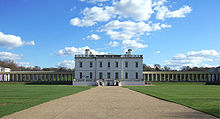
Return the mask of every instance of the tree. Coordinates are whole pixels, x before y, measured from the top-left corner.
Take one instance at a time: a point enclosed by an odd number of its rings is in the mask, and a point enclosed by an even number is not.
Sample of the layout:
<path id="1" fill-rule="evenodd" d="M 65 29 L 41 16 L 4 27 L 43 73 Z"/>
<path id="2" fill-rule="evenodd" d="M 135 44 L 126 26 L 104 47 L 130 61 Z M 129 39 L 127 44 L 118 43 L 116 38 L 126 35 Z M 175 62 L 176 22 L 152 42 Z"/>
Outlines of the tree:
<path id="1" fill-rule="evenodd" d="M 161 71 L 162 69 L 160 65 L 161 64 L 156 64 L 155 63 L 154 68 L 156 71 Z"/>
<path id="2" fill-rule="evenodd" d="M 166 71 L 170 71 L 172 69 L 170 67 L 166 66 L 164 66 L 164 70 Z"/>

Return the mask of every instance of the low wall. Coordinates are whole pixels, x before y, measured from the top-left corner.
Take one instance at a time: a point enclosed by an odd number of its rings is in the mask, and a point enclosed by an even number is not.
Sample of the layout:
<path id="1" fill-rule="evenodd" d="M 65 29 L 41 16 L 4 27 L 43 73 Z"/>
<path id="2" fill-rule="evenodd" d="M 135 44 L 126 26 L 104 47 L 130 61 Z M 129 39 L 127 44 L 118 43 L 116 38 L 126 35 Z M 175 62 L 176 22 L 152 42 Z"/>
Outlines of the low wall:
<path id="1" fill-rule="evenodd" d="M 131 85 L 136 86 L 144 86 L 145 85 L 145 81 L 120 81 L 119 84 L 119 86 L 133 86 Z"/>

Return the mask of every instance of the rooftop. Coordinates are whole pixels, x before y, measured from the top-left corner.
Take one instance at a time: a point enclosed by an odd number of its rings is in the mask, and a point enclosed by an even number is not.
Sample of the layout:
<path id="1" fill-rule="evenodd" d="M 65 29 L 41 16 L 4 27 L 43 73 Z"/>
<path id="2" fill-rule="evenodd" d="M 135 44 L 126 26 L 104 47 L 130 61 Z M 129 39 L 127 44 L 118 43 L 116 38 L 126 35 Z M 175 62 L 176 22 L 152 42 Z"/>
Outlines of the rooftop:
<path id="1" fill-rule="evenodd" d="M 96 58 L 94 57 L 99 58 L 129 58 L 127 57 L 132 58 L 141 58 L 144 56 L 142 55 L 107 55 L 109 54 L 103 55 L 92 55 L 94 54 L 90 55 L 85 55 L 81 54 L 83 55 L 75 55 L 75 58 L 94 58 L 92 57 Z"/>

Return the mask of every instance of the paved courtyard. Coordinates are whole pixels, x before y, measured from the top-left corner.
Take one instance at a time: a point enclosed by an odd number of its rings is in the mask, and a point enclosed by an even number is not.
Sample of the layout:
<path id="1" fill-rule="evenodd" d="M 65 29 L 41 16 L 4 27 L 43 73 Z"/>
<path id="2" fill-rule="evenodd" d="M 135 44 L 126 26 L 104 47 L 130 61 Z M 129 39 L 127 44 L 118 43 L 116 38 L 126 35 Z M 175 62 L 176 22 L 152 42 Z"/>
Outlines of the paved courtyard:
<path id="1" fill-rule="evenodd" d="M 166 119 L 188 118 L 195 119 L 210 119 L 215 117 L 206 114 L 183 106 L 181 105 L 165 101 L 130 90 L 126 88 L 118 87 L 97 87 L 89 90 L 54 100 L 41 104 L 19 112 L 3 117 L 3 119 L 120 119 L 153 119 L 157 118 Z"/>

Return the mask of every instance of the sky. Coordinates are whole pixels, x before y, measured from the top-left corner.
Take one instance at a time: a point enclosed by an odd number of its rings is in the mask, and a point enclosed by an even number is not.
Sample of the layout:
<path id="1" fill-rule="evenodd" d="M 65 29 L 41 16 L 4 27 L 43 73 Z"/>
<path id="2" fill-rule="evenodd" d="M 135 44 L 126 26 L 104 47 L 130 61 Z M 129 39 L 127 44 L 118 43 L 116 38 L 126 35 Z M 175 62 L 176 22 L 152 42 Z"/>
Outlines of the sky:
<path id="1" fill-rule="evenodd" d="M 89 48 L 94 54 L 124 54 L 127 49 L 133 49 L 133 54 L 142 54 L 144 58 L 143 63 L 150 66 L 157 64 L 170 67 L 173 69 L 180 69 L 185 66 L 196 67 L 215 67 L 220 65 L 220 0 L 141 0 L 12 0 L 0 0 L 0 60 L 13 60 L 19 65 L 27 67 L 38 66 L 42 68 L 49 67 L 61 67 L 74 68 L 75 63 L 74 60 L 74 54 L 83 54 L 85 49 Z"/>

